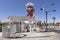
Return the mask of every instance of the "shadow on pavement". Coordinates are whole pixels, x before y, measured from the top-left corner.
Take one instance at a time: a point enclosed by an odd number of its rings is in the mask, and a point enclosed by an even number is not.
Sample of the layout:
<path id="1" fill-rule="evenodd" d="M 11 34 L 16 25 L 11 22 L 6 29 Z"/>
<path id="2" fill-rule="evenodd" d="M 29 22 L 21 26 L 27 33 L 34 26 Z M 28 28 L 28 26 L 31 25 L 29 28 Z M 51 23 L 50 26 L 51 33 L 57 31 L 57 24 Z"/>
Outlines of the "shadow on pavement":
<path id="1" fill-rule="evenodd" d="M 40 38 L 47 37 L 51 37 L 49 36 L 39 36 L 37 37 L 22 37 L 25 38 Z"/>
<path id="2" fill-rule="evenodd" d="M 13 37 L 3 38 L 6 39 L 14 39 L 25 38 L 42 38 L 51 37 L 49 36 L 38 36 L 36 37 Z"/>
<path id="3" fill-rule="evenodd" d="M 49 36 L 40 36 L 36 37 L 18 37 L 12 38 L 14 37 L 8 38 L 5 39 L 13 39 L 24 38 L 41 38 L 45 37 L 43 38 L 47 37 L 51 37 Z"/>
<path id="4" fill-rule="evenodd" d="M 55 30 L 52 32 L 60 33 L 60 30 Z"/>

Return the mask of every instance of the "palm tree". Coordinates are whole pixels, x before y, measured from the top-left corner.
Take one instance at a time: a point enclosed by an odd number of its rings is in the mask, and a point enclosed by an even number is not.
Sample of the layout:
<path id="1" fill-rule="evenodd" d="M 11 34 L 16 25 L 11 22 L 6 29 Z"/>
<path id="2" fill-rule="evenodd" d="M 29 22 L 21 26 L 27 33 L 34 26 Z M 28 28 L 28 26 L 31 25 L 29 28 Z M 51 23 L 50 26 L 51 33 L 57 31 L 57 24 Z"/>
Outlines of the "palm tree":
<path id="1" fill-rule="evenodd" d="M 55 25 L 55 21 L 56 17 L 52 17 L 53 21 L 53 22 Z"/>
<path id="2" fill-rule="evenodd" d="M 38 28 L 39 26 L 39 30 L 40 32 L 40 28 L 42 27 L 42 25 L 41 21 L 38 21 L 37 24 Z"/>
<path id="3" fill-rule="evenodd" d="M 41 27 L 42 26 L 41 21 L 38 21 L 37 24 L 37 26 Z"/>
<path id="4" fill-rule="evenodd" d="M 55 23 L 56 17 L 52 17 L 53 21 L 54 29 L 55 27 Z"/>

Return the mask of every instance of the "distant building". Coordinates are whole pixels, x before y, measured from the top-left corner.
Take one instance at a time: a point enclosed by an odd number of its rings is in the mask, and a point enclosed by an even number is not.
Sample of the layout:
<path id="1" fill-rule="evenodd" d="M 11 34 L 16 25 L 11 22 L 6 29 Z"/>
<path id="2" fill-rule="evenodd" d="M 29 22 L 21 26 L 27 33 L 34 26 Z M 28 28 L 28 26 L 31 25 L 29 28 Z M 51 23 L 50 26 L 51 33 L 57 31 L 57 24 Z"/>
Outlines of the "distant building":
<path id="1" fill-rule="evenodd" d="M 60 29 L 60 22 L 57 22 L 56 24 Z"/>

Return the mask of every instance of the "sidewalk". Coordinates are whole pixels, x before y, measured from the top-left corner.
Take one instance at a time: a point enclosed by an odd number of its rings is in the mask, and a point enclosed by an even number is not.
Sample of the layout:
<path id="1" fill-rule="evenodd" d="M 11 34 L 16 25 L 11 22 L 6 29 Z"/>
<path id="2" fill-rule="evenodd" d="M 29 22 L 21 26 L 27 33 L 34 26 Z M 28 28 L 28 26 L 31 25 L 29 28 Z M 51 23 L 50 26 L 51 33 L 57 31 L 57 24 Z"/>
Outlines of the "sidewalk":
<path id="1" fill-rule="evenodd" d="M 30 32 L 26 33 L 19 33 L 21 34 L 25 34 L 27 36 L 24 36 L 28 38 L 31 37 L 51 37 L 57 35 L 53 32 L 42 32 L 38 33 L 34 32 Z"/>
<path id="2" fill-rule="evenodd" d="M 39 32 L 41 33 L 33 32 L 28 32 L 24 33 L 18 33 L 15 35 L 19 35 L 17 34 L 22 35 L 20 34 L 27 35 L 24 37 L 48 37 L 55 36 L 57 34 L 54 32 Z M 0 32 L 0 37 L 2 37 L 2 32 Z"/>
<path id="3" fill-rule="evenodd" d="M 2 31 L 0 34 L 0 40 L 55 40 L 55 35 L 57 35 L 53 32 L 42 32 L 38 33 L 34 32 L 22 33 L 17 33 L 20 34 L 26 34 L 27 36 L 20 38 L 9 38 L 11 39 L 7 38 L 3 38 L 2 35 Z M 53 36 L 53 37 L 52 38 L 52 36 Z"/>

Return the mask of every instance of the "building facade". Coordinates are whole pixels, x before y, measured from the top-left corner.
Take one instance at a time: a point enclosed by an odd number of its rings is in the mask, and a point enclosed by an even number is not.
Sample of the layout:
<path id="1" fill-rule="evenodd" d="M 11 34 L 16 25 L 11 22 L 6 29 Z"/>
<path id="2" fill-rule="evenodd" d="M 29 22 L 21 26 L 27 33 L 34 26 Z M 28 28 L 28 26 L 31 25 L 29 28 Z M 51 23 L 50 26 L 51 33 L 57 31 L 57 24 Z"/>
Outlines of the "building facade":
<path id="1" fill-rule="evenodd" d="M 9 17 L 7 18 L 9 19 L 3 20 L 1 21 L 2 25 L 2 33 L 3 37 L 11 37 L 15 34 L 18 33 L 27 32 L 31 32 L 33 29 L 34 25 L 35 26 L 34 22 L 35 24 L 35 19 L 31 21 L 27 20 L 26 17 L 22 16 L 11 16 Z M 30 28 L 31 25 L 32 28 Z"/>

